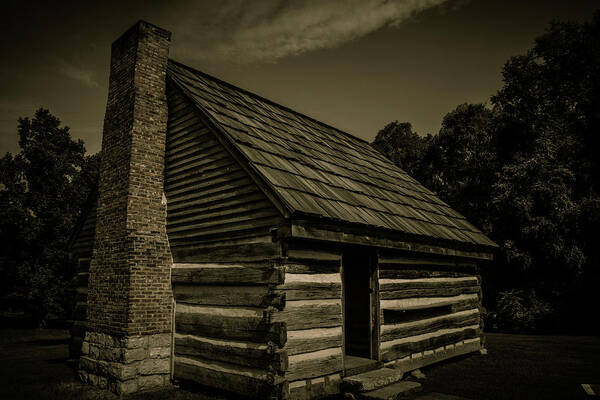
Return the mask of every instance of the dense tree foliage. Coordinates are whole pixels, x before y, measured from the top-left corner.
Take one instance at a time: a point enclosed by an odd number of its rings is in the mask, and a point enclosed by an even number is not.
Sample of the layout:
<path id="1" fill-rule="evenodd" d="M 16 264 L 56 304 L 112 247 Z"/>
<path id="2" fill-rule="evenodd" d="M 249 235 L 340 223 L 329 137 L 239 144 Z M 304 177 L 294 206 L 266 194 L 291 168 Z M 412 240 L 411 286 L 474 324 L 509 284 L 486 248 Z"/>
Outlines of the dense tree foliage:
<path id="1" fill-rule="evenodd" d="M 401 123 L 395 121 L 385 126 L 377 135 L 372 145 L 396 164 L 412 175 L 417 175 L 421 167 L 420 163 L 423 158 L 423 153 L 427 147 L 426 142 L 418 134 L 413 131 L 411 123 Z"/>
<path id="2" fill-rule="evenodd" d="M 73 141 L 68 127 L 60 127 L 60 121 L 47 110 L 39 109 L 33 118 L 19 118 L 18 129 L 20 152 L 15 155 L 7 153 L 0 161 L 0 296 L 7 306 L 24 308 L 41 324 L 50 316 L 62 316 L 68 303 L 66 289 L 74 271 L 69 259 L 68 242 L 77 218 L 92 186 L 97 181 L 98 156 L 86 156 L 83 141 Z"/>
<path id="3" fill-rule="evenodd" d="M 533 328 L 541 317 L 552 312 L 564 328 L 576 320 L 580 328 L 587 320 L 574 310 L 585 310 L 584 304 L 591 304 L 599 281 L 600 250 L 596 244 L 594 228 L 600 218 L 599 159 L 595 153 L 598 148 L 600 121 L 600 12 L 587 23 L 554 22 L 526 54 L 510 58 L 503 68 L 503 86 L 491 99 L 491 108 L 481 104 L 462 104 L 446 115 L 438 135 L 421 138 L 412 132 L 408 141 L 405 131 L 390 129 L 390 126 L 411 126 L 395 122 L 385 127 L 374 142 L 377 148 L 464 214 L 501 246 L 495 267 L 485 272 L 486 298 L 489 307 L 499 312 L 505 322 L 510 311 L 528 309 L 530 313 L 518 312 L 523 328 Z"/>

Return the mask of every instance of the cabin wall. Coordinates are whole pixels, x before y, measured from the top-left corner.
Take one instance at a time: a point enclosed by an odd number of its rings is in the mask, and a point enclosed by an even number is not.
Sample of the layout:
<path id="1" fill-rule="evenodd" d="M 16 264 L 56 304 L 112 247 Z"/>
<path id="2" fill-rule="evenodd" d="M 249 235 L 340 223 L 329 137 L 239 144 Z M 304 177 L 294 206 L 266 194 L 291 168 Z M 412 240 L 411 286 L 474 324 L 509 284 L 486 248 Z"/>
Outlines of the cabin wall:
<path id="1" fill-rule="evenodd" d="M 285 348 L 288 355 L 289 365 L 285 377 L 289 381 L 290 399 L 305 399 L 316 398 L 339 393 L 339 389 L 343 367 L 343 343 L 342 286 L 340 270 L 342 254 L 338 247 L 329 247 L 312 244 L 293 243 L 288 247 L 284 266 L 285 270 L 285 283 L 277 288 L 279 292 L 285 294 L 286 299 L 285 308 L 275 314 L 275 321 L 285 322 L 287 329 L 287 342 Z"/>
<path id="2" fill-rule="evenodd" d="M 75 303 L 70 331 L 71 336 L 69 344 L 69 357 L 72 359 L 78 359 L 81 354 L 81 347 L 85 336 L 86 328 L 87 297 L 89 273 L 89 268 L 92 256 L 95 235 L 96 215 L 97 206 L 95 198 L 83 221 L 82 225 L 73 241 L 71 252 L 73 258 L 77 265 L 76 274 L 72 282 Z"/>
<path id="3" fill-rule="evenodd" d="M 380 338 L 380 359 L 390 366 L 408 371 L 449 358 L 479 350 L 482 346 L 483 336 L 481 317 L 481 281 L 476 263 L 468 261 L 457 261 L 451 258 L 419 257 L 407 256 L 397 252 L 381 250 L 379 258 Z"/>
<path id="4" fill-rule="evenodd" d="M 271 229 L 279 226 L 283 219 L 281 214 L 269 200 L 242 166 L 221 143 L 205 123 L 196 106 L 170 82 L 167 87 L 168 106 L 169 110 L 165 164 L 165 193 L 167 200 L 167 231 L 174 263 L 193 262 L 235 261 L 260 260 L 264 254 L 279 256 L 279 246 L 272 241 Z"/>
<path id="5" fill-rule="evenodd" d="M 286 324 L 273 318 L 285 305 L 285 295 L 275 289 L 284 282 L 284 269 L 276 259 L 250 263 L 175 264 L 172 269 L 172 281 L 175 301 L 174 358 L 174 378 L 186 380 L 246 396 L 278 399 L 287 397 L 288 389 L 284 375 L 288 365 L 288 357 L 286 347 Z"/>

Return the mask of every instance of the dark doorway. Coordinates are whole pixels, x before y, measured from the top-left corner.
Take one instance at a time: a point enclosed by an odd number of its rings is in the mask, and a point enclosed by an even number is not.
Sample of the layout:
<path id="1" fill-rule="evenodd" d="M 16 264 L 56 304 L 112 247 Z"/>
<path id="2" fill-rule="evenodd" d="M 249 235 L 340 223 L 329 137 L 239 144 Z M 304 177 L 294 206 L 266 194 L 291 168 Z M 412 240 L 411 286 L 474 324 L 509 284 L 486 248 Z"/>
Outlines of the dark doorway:
<path id="1" fill-rule="evenodd" d="M 373 315 L 374 289 L 374 267 L 375 253 L 369 249 L 363 248 L 358 248 L 345 251 L 343 257 L 344 314 L 345 355 L 366 358 L 374 358 L 373 343 L 373 334 L 376 322 Z"/>

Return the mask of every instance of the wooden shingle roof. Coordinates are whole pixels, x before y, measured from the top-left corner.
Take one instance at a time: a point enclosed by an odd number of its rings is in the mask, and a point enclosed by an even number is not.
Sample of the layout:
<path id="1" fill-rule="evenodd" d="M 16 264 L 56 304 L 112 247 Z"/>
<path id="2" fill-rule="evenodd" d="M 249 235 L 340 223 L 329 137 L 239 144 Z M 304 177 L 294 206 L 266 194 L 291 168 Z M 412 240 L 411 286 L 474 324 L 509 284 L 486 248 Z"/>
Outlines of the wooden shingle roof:
<path id="1" fill-rule="evenodd" d="M 394 231 L 423 237 L 492 247 L 496 245 L 461 215 L 377 151 L 365 141 L 256 95 L 171 60 L 168 65 L 168 76 L 224 134 L 226 138 L 246 159 L 287 209 L 292 216 L 314 217 Z"/>

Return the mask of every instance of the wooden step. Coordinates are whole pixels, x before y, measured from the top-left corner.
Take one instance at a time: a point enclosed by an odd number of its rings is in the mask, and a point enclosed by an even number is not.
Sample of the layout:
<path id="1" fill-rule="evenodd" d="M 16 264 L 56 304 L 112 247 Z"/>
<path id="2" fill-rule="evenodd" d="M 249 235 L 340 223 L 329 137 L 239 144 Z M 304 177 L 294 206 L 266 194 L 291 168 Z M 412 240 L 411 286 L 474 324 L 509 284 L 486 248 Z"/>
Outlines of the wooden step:
<path id="1" fill-rule="evenodd" d="M 353 356 L 345 355 L 344 358 L 344 376 L 351 376 L 378 369 L 383 367 L 383 362 L 376 360 Z"/>
<path id="2" fill-rule="evenodd" d="M 395 400 L 405 398 L 421 390 L 421 383 L 410 381 L 400 381 L 372 391 L 357 394 L 360 400 Z"/>
<path id="3" fill-rule="evenodd" d="M 371 391 L 393 384 L 401 380 L 403 376 L 402 371 L 396 369 L 386 368 L 381 368 L 379 369 L 355 375 L 345 377 L 342 382 L 342 389 L 346 392 L 350 392 L 355 393 Z"/>

